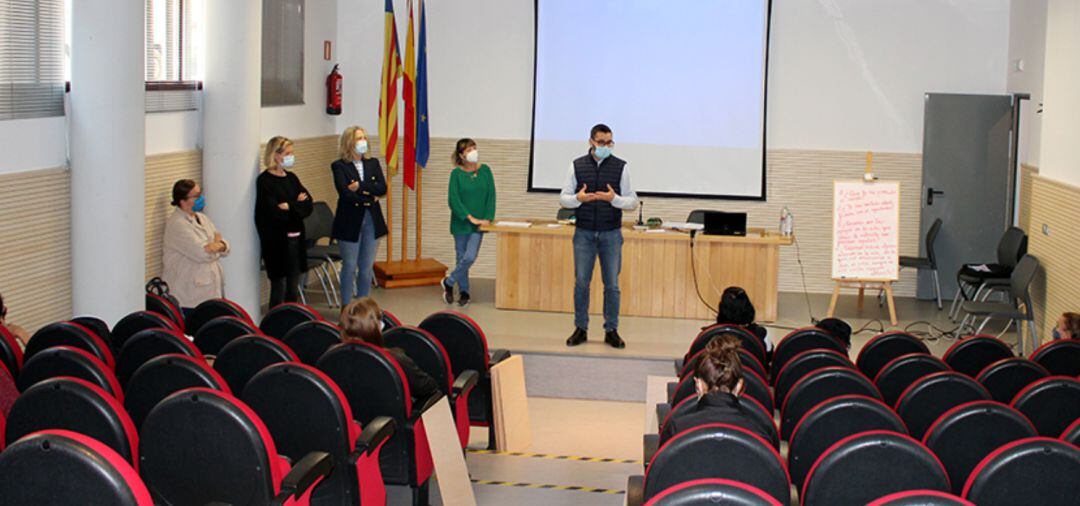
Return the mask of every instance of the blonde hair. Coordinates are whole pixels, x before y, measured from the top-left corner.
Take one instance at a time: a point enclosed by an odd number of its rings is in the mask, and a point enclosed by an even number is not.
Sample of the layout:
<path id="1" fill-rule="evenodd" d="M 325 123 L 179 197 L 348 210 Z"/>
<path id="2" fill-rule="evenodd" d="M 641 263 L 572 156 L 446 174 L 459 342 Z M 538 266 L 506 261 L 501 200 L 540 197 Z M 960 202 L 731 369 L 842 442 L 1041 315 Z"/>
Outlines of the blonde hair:
<path id="1" fill-rule="evenodd" d="M 293 141 L 283 136 L 274 136 L 266 144 L 263 152 L 262 161 L 264 169 L 270 169 L 276 167 L 277 165 L 274 160 L 274 155 L 284 152 L 284 150 L 293 145 Z"/>
<path id="2" fill-rule="evenodd" d="M 366 130 L 359 126 L 354 125 L 346 128 L 342 134 L 339 141 L 339 155 L 342 160 L 349 161 L 354 161 L 358 159 L 364 159 L 368 158 L 367 152 L 361 155 L 357 155 L 354 150 L 355 142 L 355 135 L 358 131 L 363 133 L 366 140 L 367 135 Z M 370 141 L 369 143 L 369 152 L 370 150 Z"/>
<path id="3" fill-rule="evenodd" d="M 339 325 L 341 329 L 341 341 L 346 342 L 353 340 L 359 340 L 376 346 L 383 347 L 384 343 L 381 332 L 382 312 L 377 303 L 371 297 L 362 297 L 351 302 L 342 309 L 339 320 Z"/>

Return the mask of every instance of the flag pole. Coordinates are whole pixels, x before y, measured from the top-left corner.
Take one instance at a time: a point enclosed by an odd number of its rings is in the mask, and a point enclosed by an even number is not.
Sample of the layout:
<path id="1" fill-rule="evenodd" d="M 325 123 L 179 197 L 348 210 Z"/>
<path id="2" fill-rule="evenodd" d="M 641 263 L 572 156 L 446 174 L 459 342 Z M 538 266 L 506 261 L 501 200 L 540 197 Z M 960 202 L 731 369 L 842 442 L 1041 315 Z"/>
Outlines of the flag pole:
<path id="1" fill-rule="evenodd" d="M 416 190 L 416 237 L 415 241 L 416 245 L 416 252 L 415 257 L 417 261 L 421 260 L 422 252 L 422 178 L 423 168 L 417 165 L 415 178 Z"/>
<path id="2" fill-rule="evenodd" d="M 386 215 L 387 227 L 386 254 L 386 262 L 393 262 L 393 218 L 394 212 L 393 208 L 392 187 L 392 175 L 388 167 L 386 174 L 386 195 L 387 211 Z"/>
<path id="3" fill-rule="evenodd" d="M 409 200 L 408 195 L 409 188 L 406 184 L 402 184 L 402 202 L 401 207 L 402 211 L 401 224 L 401 231 L 402 235 L 401 240 L 401 258 L 404 262 L 408 257 L 408 204 Z"/>

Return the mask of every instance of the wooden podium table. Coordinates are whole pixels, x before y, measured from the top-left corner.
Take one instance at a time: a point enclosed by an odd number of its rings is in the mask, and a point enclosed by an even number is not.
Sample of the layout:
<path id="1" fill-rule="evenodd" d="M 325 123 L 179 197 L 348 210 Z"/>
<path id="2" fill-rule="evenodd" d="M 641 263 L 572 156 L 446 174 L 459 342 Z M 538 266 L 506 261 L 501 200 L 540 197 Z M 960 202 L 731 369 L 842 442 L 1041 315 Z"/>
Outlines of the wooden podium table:
<path id="1" fill-rule="evenodd" d="M 637 231 L 625 223 L 623 231 L 622 268 L 619 280 L 621 295 L 620 315 L 702 319 L 711 320 L 716 315 L 699 300 L 695 287 L 694 268 L 701 296 L 714 309 L 724 288 L 734 285 L 744 288 L 754 304 L 758 321 L 773 321 L 777 318 L 779 247 L 792 244 L 793 238 L 758 229 L 749 229 L 746 237 L 695 235 L 693 250 L 689 233 L 669 230 L 661 232 Z M 532 226 L 527 228 L 494 225 L 483 227 L 484 231 L 498 234 L 496 289 L 496 308 L 503 309 L 566 312 L 573 312 L 574 265 L 572 240 L 574 225 L 559 225 L 549 220 L 520 220 L 532 222 Z M 598 261 L 591 282 L 590 313 L 600 314 L 602 310 L 603 288 Z M 696 264 L 691 264 L 691 251 Z"/>

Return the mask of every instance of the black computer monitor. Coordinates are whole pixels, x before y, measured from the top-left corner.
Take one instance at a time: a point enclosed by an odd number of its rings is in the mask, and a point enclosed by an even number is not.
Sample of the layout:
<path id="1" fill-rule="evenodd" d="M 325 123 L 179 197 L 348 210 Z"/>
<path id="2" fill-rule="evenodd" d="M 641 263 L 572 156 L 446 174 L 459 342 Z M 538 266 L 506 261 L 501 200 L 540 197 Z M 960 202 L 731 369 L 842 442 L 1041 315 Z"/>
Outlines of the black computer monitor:
<path id="1" fill-rule="evenodd" d="M 715 211 L 706 211 L 704 218 L 704 233 L 708 235 L 746 236 L 746 229 L 747 213 L 734 213 Z"/>

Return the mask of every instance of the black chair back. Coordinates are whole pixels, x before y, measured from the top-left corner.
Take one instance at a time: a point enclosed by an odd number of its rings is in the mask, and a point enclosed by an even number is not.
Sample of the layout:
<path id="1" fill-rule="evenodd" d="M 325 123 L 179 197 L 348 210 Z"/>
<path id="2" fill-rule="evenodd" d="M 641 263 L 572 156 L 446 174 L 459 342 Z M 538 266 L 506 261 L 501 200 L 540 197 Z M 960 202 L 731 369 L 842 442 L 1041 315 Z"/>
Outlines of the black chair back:
<path id="1" fill-rule="evenodd" d="M 1026 359 L 1015 357 L 996 362 L 986 367 L 976 378 L 990 393 L 993 399 L 999 402 L 1008 403 L 1026 386 L 1036 381 L 1052 375 L 1044 367 L 1033 361 Z"/>
<path id="2" fill-rule="evenodd" d="M 383 332 L 383 338 L 388 348 L 400 348 L 423 371 L 433 378 L 444 395 L 449 395 L 453 381 L 451 364 L 448 357 L 437 340 L 428 333 L 420 328 L 408 326 L 399 326 Z"/>
<path id="3" fill-rule="evenodd" d="M 770 413 L 775 410 L 772 393 L 769 388 L 768 383 L 759 375 L 751 370 L 743 370 L 744 388 L 744 396 L 752 398 L 759 402 Z"/>
<path id="4" fill-rule="evenodd" d="M 1037 437 L 1015 441 L 999 448 L 981 461 L 968 479 L 964 487 L 964 497 L 980 506 L 996 506 L 1026 504 L 1045 506 L 1068 506 L 1075 505 L 1080 494 L 1080 448 L 1058 440 L 1042 437 Z"/>
<path id="5" fill-rule="evenodd" d="M 17 375 L 23 364 L 24 359 L 22 349 L 18 343 L 13 333 L 0 324 L 0 360 L 11 375 Z"/>
<path id="6" fill-rule="evenodd" d="M 332 235 L 334 217 L 333 212 L 327 202 L 321 201 L 317 201 L 313 203 L 313 210 L 304 220 L 304 226 L 305 236 L 309 247 L 321 239 L 330 239 Z"/>
<path id="7" fill-rule="evenodd" d="M 202 360 L 184 355 L 171 354 L 157 357 L 146 362 L 134 373 L 126 386 L 126 395 L 124 405 L 136 427 L 142 430 L 143 423 L 150 411 L 161 401 L 172 394 L 185 389 L 198 387 L 230 392 L 228 385 L 221 377 Z"/>
<path id="8" fill-rule="evenodd" d="M 942 465 L 930 450 L 910 436 L 890 431 L 868 431 L 848 437 L 836 443 L 817 460 L 807 475 L 803 490 L 802 505 L 807 506 L 862 506 L 878 498 L 901 491 L 928 489 L 946 492 L 950 490 L 949 479 Z"/>
<path id="9" fill-rule="evenodd" d="M 1032 360 L 1036 361 L 1044 367 L 1053 375 L 1058 375 L 1075 377 L 1080 376 L 1080 339 L 1062 339 L 1048 342 L 1037 349 L 1031 356 Z"/>
<path id="10" fill-rule="evenodd" d="M 895 411 L 905 422 L 912 436 L 921 440 L 929 428 L 942 414 L 955 407 L 968 402 L 990 399 L 990 395 L 982 385 L 965 375 L 952 371 L 947 371 L 928 375 L 916 381 L 901 395 L 895 407 Z"/>
<path id="11" fill-rule="evenodd" d="M 767 371 L 763 364 L 754 353 L 741 346 L 738 350 L 740 361 L 744 369 L 751 369 L 763 378 L 769 377 Z M 684 362 L 683 366 L 679 373 L 679 377 L 683 378 L 693 373 L 699 361 L 705 350 L 700 350 Z"/>
<path id="12" fill-rule="evenodd" d="M 1009 227 L 1004 233 L 998 244 L 997 251 L 997 263 L 1011 269 L 1016 266 L 1022 257 L 1027 254 L 1028 238 L 1027 234 L 1020 227 Z"/>
<path id="13" fill-rule="evenodd" d="M 126 316 L 116 323 L 111 332 L 112 345 L 116 351 L 120 350 L 129 338 L 140 331 L 153 328 L 162 328 L 180 331 L 168 316 L 148 311 L 137 311 Z"/>
<path id="14" fill-rule="evenodd" d="M 878 374 L 874 381 L 882 395 L 883 401 L 890 406 L 895 406 L 896 402 L 905 390 L 913 383 L 919 379 L 930 374 L 951 370 L 945 362 L 934 356 L 921 353 L 915 353 L 898 357 L 887 364 Z"/>
<path id="15" fill-rule="evenodd" d="M 745 429 L 726 424 L 707 424 L 683 431 L 673 437 L 659 449 L 650 462 L 644 478 L 644 496 L 646 500 L 677 484 L 701 478 L 723 478 L 745 483 L 760 489 L 783 504 L 790 504 L 790 482 L 780 455 L 767 441 Z M 737 459 L 716 458 L 717 455 L 739 455 Z"/>
<path id="16" fill-rule="evenodd" d="M 792 387 L 781 408 L 780 430 L 782 439 L 788 440 L 794 428 L 810 410 L 825 400 L 843 395 L 857 394 L 880 399 L 880 394 L 874 384 L 858 371 L 844 367 L 826 367 L 815 371 L 807 375 Z"/>
<path id="17" fill-rule="evenodd" d="M 793 484 L 801 489 L 811 468 L 820 456 L 834 444 L 850 436 L 872 430 L 884 430 L 907 434 L 906 427 L 899 417 L 887 406 L 877 399 L 860 395 L 844 395 L 823 401 L 808 412 L 793 431 L 788 448 L 788 465 Z"/>
<path id="18" fill-rule="evenodd" d="M 814 327 L 808 327 L 793 331 L 786 336 L 776 345 L 770 366 L 770 377 L 775 381 L 780 372 L 789 361 L 802 352 L 815 349 L 830 349 L 847 356 L 847 350 L 845 345 L 827 331 Z"/>
<path id="19" fill-rule="evenodd" d="M 73 318 L 69 321 L 82 326 L 92 331 L 108 345 L 115 356 L 118 350 L 114 345 L 114 341 L 111 336 L 111 331 L 107 323 L 103 320 L 97 317 L 84 315 Z"/>
<path id="20" fill-rule="evenodd" d="M 145 310 L 165 316 L 171 320 L 180 331 L 185 329 L 182 311 L 176 299 L 169 295 L 160 295 L 148 292 L 145 296 Z"/>
<path id="21" fill-rule="evenodd" d="M 943 221 L 937 217 L 930 227 L 925 238 L 924 245 L 928 259 L 930 263 L 931 269 L 937 270 L 935 247 L 936 239 L 940 231 Z"/>
<path id="22" fill-rule="evenodd" d="M 688 362 L 690 358 L 706 348 L 707 344 L 719 335 L 726 333 L 731 333 L 738 337 L 744 349 L 748 350 L 763 365 L 766 361 L 766 351 L 763 343 L 757 336 L 742 326 L 729 324 L 717 324 L 705 328 L 696 336 L 684 358 Z"/>
<path id="23" fill-rule="evenodd" d="M 243 392 L 249 380 L 266 367 L 283 362 L 298 362 L 297 356 L 285 345 L 272 337 L 258 335 L 250 335 L 241 337 L 230 342 L 223 347 L 214 361 L 213 367 L 228 384 L 231 392 Z"/>
<path id="24" fill-rule="evenodd" d="M 1008 443 L 1037 435 L 1034 427 L 1021 413 L 1002 403 L 993 401 L 974 401 L 953 408 L 937 419 L 927 432 L 924 442 L 941 460 L 949 475 L 954 493 L 962 493 L 965 481 L 979 462 L 996 449 Z"/>
<path id="25" fill-rule="evenodd" d="M 154 506 L 151 495 L 133 467 L 112 449 L 90 437 L 64 430 L 47 430 L 32 434 L 17 441 L 0 454 L 0 499 L 6 505 L 64 506 L 74 504 Z"/>
<path id="26" fill-rule="evenodd" d="M 794 384 L 811 372 L 826 367 L 845 367 L 855 369 L 853 365 L 847 356 L 833 350 L 825 349 L 816 349 L 803 352 L 791 359 L 779 373 L 774 383 L 774 400 L 776 405 L 781 405 Z"/>
<path id="27" fill-rule="evenodd" d="M 283 339 L 284 344 L 294 351 L 300 361 L 313 367 L 327 350 L 341 342 L 341 331 L 331 323 L 324 321 L 309 321 L 296 326 Z"/>
<path id="28" fill-rule="evenodd" d="M 192 342 L 176 331 L 165 329 L 156 328 L 141 331 L 130 337 L 120 351 L 116 371 L 118 380 L 125 386 L 136 370 L 149 360 L 158 356 L 169 354 L 181 354 L 202 360 L 202 353 Z"/>
<path id="29" fill-rule="evenodd" d="M 779 451 L 780 447 L 779 429 L 776 425 L 773 412 L 753 397 L 743 394 L 739 399 L 740 403 L 750 408 L 746 410 L 747 414 L 757 422 L 759 426 L 766 429 L 768 442 Z M 697 404 L 697 396 L 691 396 L 675 404 L 664 420 L 660 421 L 659 427 L 662 433 L 665 426 L 671 419 L 693 411 Z"/>
<path id="30" fill-rule="evenodd" d="M 1059 437 L 1063 430 L 1080 417 L 1080 381 L 1075 378 L 1059 376 L 1052 376 L 1033 383 L 1022 389 L 1012 401 L 1011 405 L 1026 416 L 1034 425 L 1039 434 L 1046 437 Z"/>
<path id="31" fill-rule="evenodd" d="M 1065 429 L 1060 437 L 1062 440 L 1078 446 L 1080 446 L 1080 417 L 1075 422 Z"/>
<path id="32" fill-rule="evenodd" d="M 301 304 L 288 302 L 280 304 L 269 311 L 263 318 L 259 325 L 260 331 L 264 334 L 279 340 L 283 340 L 287 333 L 295 327 L 305 322 L 322 320 L 321 315 L 311 307 Z"/>
<path id="33" fill-rule="evenodd" d="M 1010 358 L 1014 356 L 1010 346 L 999 339 L 988 335 L 975 335 L 963 339 L 952 345 L 941 358 L 954 370 L 974 378 L 987 366 L 1002 359 Z"/>
<path id="34" fill-rule="evenodd" d="M 645 506 L 694 506 L 706 504 L 721 504 L 731 506 L 782 506 L 780 502 L 756 487 L 732 480 L 711 478 L 694 480 L 675 485 L 654 496 Z"/>
<path id="35" fill-rule="evenodd" d="M 387 310 L 383 308 L 382 313 L 383 331 L 384 331 L 403 325 L 400 319 L 395 316 L 394 314 Z"/>
<path id="36" fill-rule="evenodd" d="M 487 340 L 481 328 L 468 316 L 451 311 L 442 311 L 430 315 L 417 326 L 428 332 L 437 339 L 449 355 L 455 378 L 467 369 L 477 371 L 480 376 L 476 387 L 469 397 L 468 410 L 472 424 L 492 423 L 493 411 L 491 403 L 490 360 Z"/>
<path id="37" fill-rule="evenodd" d="M 859 353 L 855 362 L 858 368 L 869 378 L 875 378 L 882 368 L 895 358 L 905 355 L 915 353 L 931 354 L 928 347 L 918 338 L 908 333 L 900 331 L 892 331 L 879 334 L 866 343 Z"/>
<path id="38" fill-rule="evenodd" d="M 115 451 L 130 464 L 138 470 L 137 439 L 136 430 L 123 406 L 111 395 L 95 385 L 85 381 L 68 377 L 61 377 L 42 381 L 29 388 L 14 403 L 7 418 L 4 439 L 9 445 L 31 433 L 52 429 L 66 430 L 85 435 L 99 441 Z"/>
<path id="39" fill-rule="evenodd" d="M 878 499 L 868 504 L 867 506 L 975 506 L 974 504 L 958 496 L 944 492 L 927 490 L 914 490 L 894 493 Z"/>
<path id="40" fill-rule="evenodd" d="M 189 335 L 195 336 L 205 324 L 217 318 L 224 316 L 231 316 L 242 320 L 246 322 L 253 328 L 255 327 L 253 320 L 243 308 L 234 302 L 224 299 L 211 299 L 198 304 L 191 312 L 185 320 L 185 332 Z"/>
<path id="41" fill-rule="evenodd" d="M 37 383 L 47 379 L 65 376 L 81 379 L 98 386 L 122 402 L 124 398 L 124 392 L 112 371 L 105 364 L 89 353 L 83 350 L 67 346 L 58 346 L 43 350 L 27 361 L 22 370 L 16 379 L 16 384 L 20 392 L 24 392 Z"/>
<path id="42" fill-rule="evenodd" d="M 84 350 L 95 356 L 111 369 L 116 367 L 115 356 L 110 346 L 93 331 L 79 324 L 69 321 L 49 324 L 43 327 L 34 333 L 23 352 L 24 360 L 28 360 L 40 351 L 57 346 L 69 346 Z"/>
<path id="43" fill-rule="evenodd" d="M 193 333 L 195 346 L 205 355 L 217 355 L 223 347 L 231 341 L 245 335 L 257 334 L 261 332 L 250 322 L 241 318 L 226 315 L 217 317 L 200 325 L 199 330 Z"/>

